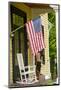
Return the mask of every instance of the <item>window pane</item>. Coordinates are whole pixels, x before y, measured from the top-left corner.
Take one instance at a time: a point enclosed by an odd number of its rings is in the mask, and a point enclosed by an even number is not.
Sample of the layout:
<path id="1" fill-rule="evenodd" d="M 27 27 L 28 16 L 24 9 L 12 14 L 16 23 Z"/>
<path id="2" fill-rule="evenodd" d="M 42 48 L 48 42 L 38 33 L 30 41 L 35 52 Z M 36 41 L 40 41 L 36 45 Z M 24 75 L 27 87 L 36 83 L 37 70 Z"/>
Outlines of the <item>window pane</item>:
<path id="1" fill-rule="evenodd" d="M 20 26 L 22 26 L 24 23 L 23 17 L 17 15 L 13 13 L 13 25 Z"/>

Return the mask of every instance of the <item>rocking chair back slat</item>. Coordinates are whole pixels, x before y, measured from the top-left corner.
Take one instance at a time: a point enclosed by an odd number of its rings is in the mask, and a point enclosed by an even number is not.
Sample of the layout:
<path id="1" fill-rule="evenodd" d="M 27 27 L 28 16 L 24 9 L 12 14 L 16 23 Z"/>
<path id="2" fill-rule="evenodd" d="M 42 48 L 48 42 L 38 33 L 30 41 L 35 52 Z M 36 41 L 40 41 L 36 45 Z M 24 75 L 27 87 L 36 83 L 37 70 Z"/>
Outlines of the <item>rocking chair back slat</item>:
<path id="1" fill-rule="evenodd" d="M 17 56 L 19 67 L 21 70 L 24 70 L 24 64 L 23 57 L 21 53 L 18 53 Z"/>

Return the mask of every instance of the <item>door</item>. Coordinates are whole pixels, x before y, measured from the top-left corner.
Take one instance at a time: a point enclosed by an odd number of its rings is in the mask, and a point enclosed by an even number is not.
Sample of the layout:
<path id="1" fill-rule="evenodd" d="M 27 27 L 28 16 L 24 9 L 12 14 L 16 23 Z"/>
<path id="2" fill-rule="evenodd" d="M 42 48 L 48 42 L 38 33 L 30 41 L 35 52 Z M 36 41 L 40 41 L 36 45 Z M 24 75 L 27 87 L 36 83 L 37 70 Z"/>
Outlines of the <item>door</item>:
<path id="1" fill-rule="evenodd" d="M 17 30 L 17 31 L 13 33 L 12 42 L 12 53 L 13 67 L 13 80 L 14 82 L 20 78 L 20 76 L 18 64 L 17 57 L 17 53 L 22 53 L 24 61 L 24 65 L 28 65 L 28 53 L 27 40 L 27 36 L 26 29 L 27 28 L 23 27 Z M 17 8 L 11 5 L 10 7 L 11 13 L 11 31 L 13 31 L 17 28 L 25 24 L 26 22 L 26 13 L 25 13 Z"/>

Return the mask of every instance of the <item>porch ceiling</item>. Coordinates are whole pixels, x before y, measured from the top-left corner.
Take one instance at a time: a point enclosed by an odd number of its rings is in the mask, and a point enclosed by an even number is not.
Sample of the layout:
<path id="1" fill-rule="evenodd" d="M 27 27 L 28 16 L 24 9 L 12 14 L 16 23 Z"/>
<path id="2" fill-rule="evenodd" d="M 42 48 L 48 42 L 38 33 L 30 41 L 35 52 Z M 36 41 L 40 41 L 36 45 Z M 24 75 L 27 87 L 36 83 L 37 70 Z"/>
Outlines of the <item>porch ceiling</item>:
<path id="1" fill-rule="evenodd" d="M 39 4 L 35 3 L 23 3 L 25 4 L 29 7 L 34 8 L 52 8 L 48 5 L 50 4 L 43 4 L 37 3 Z"/>

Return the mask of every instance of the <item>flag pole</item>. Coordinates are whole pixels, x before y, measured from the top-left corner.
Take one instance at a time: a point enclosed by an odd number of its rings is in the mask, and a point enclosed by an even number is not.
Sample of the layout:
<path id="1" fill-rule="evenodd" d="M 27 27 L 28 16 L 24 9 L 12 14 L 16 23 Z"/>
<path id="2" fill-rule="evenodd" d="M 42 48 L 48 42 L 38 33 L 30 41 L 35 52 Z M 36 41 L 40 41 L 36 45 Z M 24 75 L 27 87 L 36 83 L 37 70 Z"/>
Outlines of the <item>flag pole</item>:
<path id="1" fill-rule="evenodd" d="M 21 25 L 23 26 L 20 26 L 12 31 L 11 32 L 10 34 L 13 34 L 14 33 L 21 28 L 25 26 L 25 24 Z"/>
<path id="2" fill-rule="evenodd" d="M 12 33 L 14 33 L 26 25 L 24 24 L 21 26 L 20 26 L 12 31 L 10 32 L 10 36 L 14 36 L 14 34 Z M 41 17 L 41 15 L 40 15 L 35 18 L 36 19 L 37 17 Z"/>

